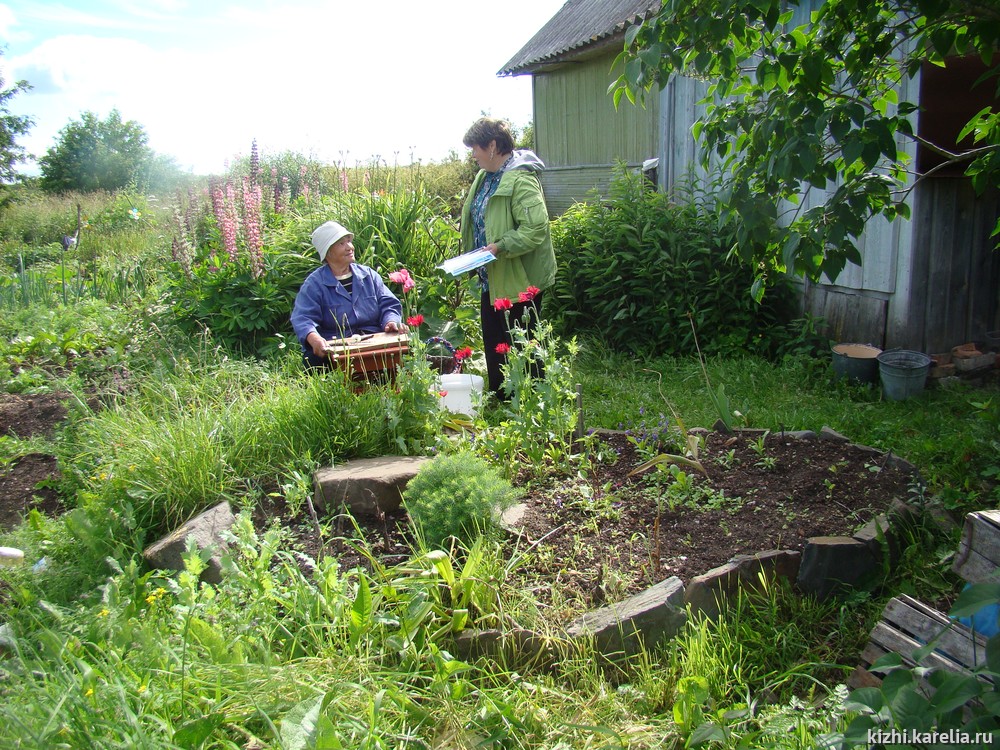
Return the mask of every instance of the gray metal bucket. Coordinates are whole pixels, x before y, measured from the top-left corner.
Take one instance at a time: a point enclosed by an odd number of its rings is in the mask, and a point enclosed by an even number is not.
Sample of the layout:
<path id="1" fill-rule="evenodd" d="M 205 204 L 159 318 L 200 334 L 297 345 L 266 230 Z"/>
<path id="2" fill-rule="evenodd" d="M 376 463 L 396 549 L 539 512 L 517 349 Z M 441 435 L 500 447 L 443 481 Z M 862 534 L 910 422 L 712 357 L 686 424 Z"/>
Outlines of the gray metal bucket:
<path id="1" fill-rule="evenodd" d="M 889 350 L 878 355 L 879 374 L 884 394 L 887 400 L 904 400 L 923 391 L 931 363 L 931 357 L 921 352 L 906 350 Z"/>
<path id="2" fill-rule="evenodd" d="M 838 379 L 844 377 L 861 382 L 874 384 L 877 380 L 878 366 L 877 357 L 882 350 L 869 344 L 851 343 L 843 343 L 832 346 L 832 362 L 834 371 Z"/>

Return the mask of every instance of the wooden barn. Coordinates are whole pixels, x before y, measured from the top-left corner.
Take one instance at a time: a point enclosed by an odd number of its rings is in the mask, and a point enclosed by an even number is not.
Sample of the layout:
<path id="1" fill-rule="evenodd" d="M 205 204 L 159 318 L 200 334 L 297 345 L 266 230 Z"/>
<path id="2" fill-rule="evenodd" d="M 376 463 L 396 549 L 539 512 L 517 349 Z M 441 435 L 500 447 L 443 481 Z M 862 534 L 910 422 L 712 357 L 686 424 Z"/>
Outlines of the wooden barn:
<path id="1" fill-rule="evenodd" d="M 536 151 L 547 166 L 541 176 L 550 214 L 559 215 L 575 202 L 591 199 L 595 190 L 605 194 L 614 166 L 621 160 L 635 169 L 658 154 L 659 102 L 654 100 L 645 108 L 625 106 L 616 111 L 607 90 L 611 80 L 612 61 L 623 48 L 625 28 L 660 4 L 649 0 L 569 0 L 500 71 L 500 75 L 531 75 Z"/>
<path id="2" fill-rule="evenodd" d="M 941 169 L 915 184 L 910 197 L 911 221 L 872 221 L 861 239 L 862 266 L 848 265 L 837 278 L 802 285 L 802 310 L 826 320 L 828 334 L 837 341 L 871 343 L 882 348 L 909 348 L 931 353 L 946 352 L 956 345 L 984 339 L 986 334 L 1000 329 L 1000 253 L 990 235 L 1000 215 L 1000 190 L 978 197 L 960 169 Z M 607 88 L 618 76 L 611 63 L 622 48 L 625 28 L 659 9 L 659 0 L 569 0 L 503 68 L 499 75 L 532 75 L 536 150 L 548 166 L 543 183 L 552 214 L 561 214 L 574 200 L 587 200 L 605 189 L 614 164 L 621 159 L 637 169 L 654 157 L 657 161 L 657 183 L 665 190 L 699 172 L 697 146 L 690 129 L 704 111 L 705 83 L 677 76 L 642 109 L 625 102 L 617 113 Z M 915 122 L 917 134 L 953 144 L 962 124 L 987 104 L 1000 106 L 987 86 L 972 86 L 985 67 L 977 58 L 954 58 L 943 68 L 928 65 L 899 90 L 899 100 L 917 102 L 921 108 Z M 936 155 L 903 138 L 897 144 L 922 174 L 937 166 Z M 792 26 L 801 24 L 823 0 L 812 0 L 813 6 L 799 6 Z"/>

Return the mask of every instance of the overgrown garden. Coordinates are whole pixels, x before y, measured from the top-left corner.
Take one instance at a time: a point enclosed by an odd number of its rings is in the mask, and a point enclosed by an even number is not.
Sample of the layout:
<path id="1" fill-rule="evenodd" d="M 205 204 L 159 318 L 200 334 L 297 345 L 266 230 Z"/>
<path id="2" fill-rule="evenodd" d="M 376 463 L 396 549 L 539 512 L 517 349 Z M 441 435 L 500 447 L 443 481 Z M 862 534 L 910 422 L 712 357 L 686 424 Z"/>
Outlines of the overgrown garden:
<path id="1" fill-rule="evenodd" d="M 511 359 L 512 401 L 486 404 L 473 420 L 442 413 L 423 342 L 436 335 L 468 350 L 466 372 L 482 367 L 473 280 L 445 277 L 434 266 L 458 251 L 453 199 L 468 183 L 463 162 L 403 169 L 385 165 L 321 165 L 289 155 L 268 159 L 253 152 L 226 176 L 156 197 L 139 191 L 48 197 L 26 189 L 13 192 L 0 215 L 0 390 L 4 395 L 64 392 L 70 414 L 52 438 L 0 437 L 0 465 L 10 470 L 29 452 L 58 455 L 64 514 L 52 518 L 33 511 L 0 542 L 26 551 L 27 565 L 0 569 L 0 745 L 15 747 L 282 748 L 341 747 L 773 747 L 860 746 L 873 697 L 851 696 L 841 683 L 885 600 L 899 591 L 952 600 L 959 586 L 947 567 L 956 539 L 930 522 L 908 528 L 903 563 L 863 590 L 822 602 L 797 597 L 784 585 L 742 597 L 717 623 L 694 619 L 676 640 L 614 664 L 597 657 L 590 643 L 565 640 L 552 624 L 573 615 L 571 600 L 555 613 L 514 581 L 529 548 L 509 557 L 495 527 L 493 511 L 516 495 L 515 483 L 585 476 L 593 454 L 576 438 L 576 383 L 583 385 L 586 428 L 638 428 L 644 414 L 669 413 L 668 435 L 722 418 L 766 429 L 833 427 L 861 443 L 900 454 L 923 469 L 929 497 L 956 514 L 996 504 L 1000 413 L 995 386 L 934 388 L 911 403 L 884 402 L 875 389 L 833 380 L 818 321 L 795 318 L 792 289 L 774 289 L 759 306 L 748 296 L 753 274 L 728 261 L 711 195 L 659 195 L 623 170 L 611 200 L 579 206 L 553 224 L 561 270 L 537 347 L 518 348 Z M 316 261 L 308 240 L 311 228 L 332 217 L 354 230 L 359 257 L 387 277 L 406 269 L 414 287 L 394 286 L 415 326 L 413 350 L 395 384 L 356 392 L 338 376 L 304 374 L 287 320 L 295 290 Z M 276 496 L 306 517 L 314 469 L 356 458 L 390 454 L 439 456 L 408 492 L 417 540 L 401 564 L 367 554 L 366 565 L 345 567 L 330 555 L 305 556 L 286 526 L 255 522 L 255 509 Z M 181 573 L 146 569 L 140 551 L 186 518 L 225 499 L 239 512 L 219 585 L 199 581 L 206 561 L 192 548 Z M 467 628 L 528 629 L 555 639 L 559 658 L 553 666 L 457 658 L 456 637 Z M 882 715 L 892 721 L 962 722 L 961 702 L 905 712 L 917 702 L 900 678 Z M 990 696 L 977 715 L 985 727 L 997 717 Z M 545 359 L 544 380 L 527 377 L 534 357 Z M 830 633 L 849 631 L 842 651 L 829 650 Z"/>

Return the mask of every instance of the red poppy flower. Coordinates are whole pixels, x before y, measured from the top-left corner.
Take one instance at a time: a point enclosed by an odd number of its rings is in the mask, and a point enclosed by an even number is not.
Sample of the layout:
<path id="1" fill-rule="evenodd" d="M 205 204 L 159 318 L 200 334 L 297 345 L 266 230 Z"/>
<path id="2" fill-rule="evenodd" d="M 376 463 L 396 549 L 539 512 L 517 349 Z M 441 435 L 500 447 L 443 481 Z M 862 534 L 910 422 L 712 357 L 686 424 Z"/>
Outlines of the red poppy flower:
<path id="1" fill-rule="evenodd" d="M 533 300 L 540 292 L 540 288 L 533 286 L 528 286 L 526 291 L 519 293 L 519 302 L 527 302 Z"/>
<path id="2" fill-rule="evenodd" d="M 510 345 L 506 343 L 499 343 L 495 348 L 496 353 L 503 355 L 507 354 L 510 350 Z"/>
<path id="3" fill-rule="evenodd" d="M 407 324 L 414 327 L 417 327 L 424 323 L 424 316 L 421 314 L 417 314 L 406 319 Z"/>
<path id="4" fill-rule="evenodd" d="M 473 350 L 469 347 L 465 347 L 458 349 L 455 353 L 455 358 L 463 360 L 471 356 Z"/>
<path id="5" fill-rule="evenodd" d="M 508 310 L 512 308 L 512 303 L 510 299 L 506 298 L 498 298 L 494 303 L 495 310 L 499 311 Z"/>
<path id="6" fill-rule="evenodd" d="M 439 396 L 442 398 L 446 397 L 448 395 L 448 391 L 446 390 L 443 390 L 439 391 Z"/>

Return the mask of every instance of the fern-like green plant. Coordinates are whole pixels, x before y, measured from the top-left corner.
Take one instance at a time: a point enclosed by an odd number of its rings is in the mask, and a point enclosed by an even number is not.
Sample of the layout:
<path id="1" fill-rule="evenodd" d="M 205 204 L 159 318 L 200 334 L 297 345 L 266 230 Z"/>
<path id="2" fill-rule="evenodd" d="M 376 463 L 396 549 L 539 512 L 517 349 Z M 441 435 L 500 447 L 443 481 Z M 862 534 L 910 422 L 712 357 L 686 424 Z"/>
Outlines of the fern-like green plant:
<path id="1" fill-rule="evenodd" d="M 516 496 L 515 488 L 484 460 L 466 450 L 451 454 L 442 454 L 422 467 L 409 483 L 403 493 L 404 504 L 423 543 L 429 547 L 441 547 L 452 535 L 467 544 L 481 533 L 491 533 L 497 529 L 500 513 L 512 503 Z"/>

